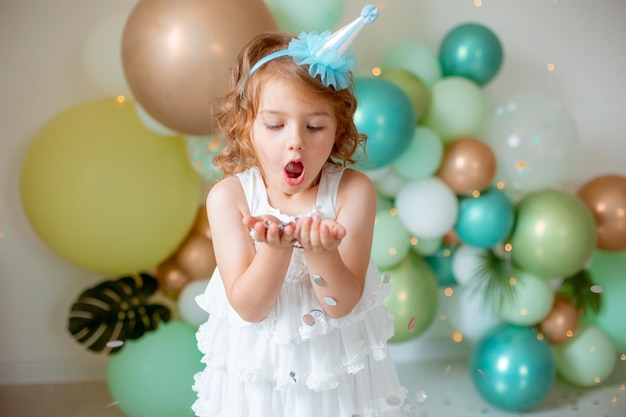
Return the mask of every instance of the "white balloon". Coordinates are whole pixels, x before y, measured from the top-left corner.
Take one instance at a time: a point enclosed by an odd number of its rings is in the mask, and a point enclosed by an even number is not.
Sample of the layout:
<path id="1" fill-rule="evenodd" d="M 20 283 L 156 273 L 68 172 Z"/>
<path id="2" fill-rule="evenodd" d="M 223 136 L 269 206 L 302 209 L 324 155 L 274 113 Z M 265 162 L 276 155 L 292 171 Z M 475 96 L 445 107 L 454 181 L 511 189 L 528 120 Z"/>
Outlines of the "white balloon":
<path id="1" fill-rule="evenodd" d="M 395 205 L 398 210 L 398 216 L 410 233 L 423 238 L 435 238 L 444 236 L 454 225 L 457 218 L 459 205 L 455 194 L 444 182 L 437 177 L 429 178 L 407 182 L 396 194 Z"/>
<path id="2" fill-rule="evenodd" d="M 481 256 L 487 253 L 487 249 L 479 248 L 467 245 L 460 245 L 452 255 L 451 264 L 452 273 L 458 284 L 463 285 L 467 284 L 476 274 L 478 271 L 478 267 L 482 264 Z"/>
<path id="3" fill-rule="evenodd" d="M 453 289 L 453 295 L 446 298 L 444 307 L 445 311 L 452 327 L 463 335 L 463 339 L 475 344 L 489 330 L 502 323 L 501 319 L 486 300 L 483 291 L 478 290 L 465 286 L 456 285 Z"/>
<path id="4" fill-rule="evenodd" d="M 203 293 L 208 285 L 209 279 L 203 280 L 196 280 L 189 282 L 181 291 L 177 303 L 177 307 L 181 317 L 184 321 L 193 326 L 198 327 L 208 319 L 208 313 L 196 304 L 195 297 Z"/>
<path id="5" fill-rule="evenodd" d="M 401 177 L 394 170 L 390 169 L 380 178 L 375 181 L 376 188 L 380 195 L 390 198 L 394 198 L 397 194 L 399 190 L 407 181 Z"/>
<path id="6" fill-rule="evenodd" d="M 121 49 L 122 35 L 129 13 L 125 12 L 107 18 L 95 25 L 85 40 L 82 51 L 82 63 L 91 82 L 106 94 L 112 96 L 124 96 L 131 99 L 132 95 L 126 80 L 122 64 Z"/>

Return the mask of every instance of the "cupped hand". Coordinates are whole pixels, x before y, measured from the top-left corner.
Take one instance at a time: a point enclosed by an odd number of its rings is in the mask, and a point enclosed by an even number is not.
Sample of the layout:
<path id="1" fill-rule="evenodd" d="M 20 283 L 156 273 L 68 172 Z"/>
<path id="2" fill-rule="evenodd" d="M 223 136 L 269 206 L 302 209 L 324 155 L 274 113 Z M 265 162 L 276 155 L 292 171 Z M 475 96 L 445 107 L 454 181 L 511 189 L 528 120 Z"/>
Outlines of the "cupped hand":
<path id="1" fill-rule="evenodd" d="M 269 215 L 264 215 L 262 216 L 243 216 L 243 222 L 245 226 L 253 231 L 254 235 L 254 239 L 258 242 L 263 242 L 276 247 L 291 247 L 296 240 L 295 237 L 295 223 L 283 223 L 276 217 Z"/>
<path id="2" fill-rule="evenodd" d="M 315 215 L 310 217 L 304 217 L 297 220 L 294 234 L 295 238 L 305 250 L 312 250 L 313 252 L 320 253 L 331 251 L 337 248 L 346 234 L 346 229 L 340 224 L 334 220 L 324 219 L 323 221 L 319 216 Z"/>

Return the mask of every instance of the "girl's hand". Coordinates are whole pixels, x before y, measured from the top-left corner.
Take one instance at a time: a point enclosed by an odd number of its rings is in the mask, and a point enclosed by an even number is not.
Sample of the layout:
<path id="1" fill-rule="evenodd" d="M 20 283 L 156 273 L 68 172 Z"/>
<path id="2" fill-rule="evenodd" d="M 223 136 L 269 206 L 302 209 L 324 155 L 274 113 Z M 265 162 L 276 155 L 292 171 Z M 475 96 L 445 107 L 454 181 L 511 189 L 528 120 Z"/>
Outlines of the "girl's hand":
<path id="1" fill-rule="evenodd" d="M 317 215 L 309 217 L 304 217 L 297 220 L 294 234 L 295 238 L 305 250 L 311 250 L 316 253 L 321 253 L 335 250 L 339 245 L 346 234 L 346 229 L 340 224 L 334 220 L 323 220 Z"/>
<path id="2" fill-rule="evenodd" d="M 281 223 L 276 217 L 268 215 L 256 217 L 250 216 L 244 216 L 243 220 L 243 224 L 254 232 L 254 239 L 258 242 L 262 242 L 277 247 L 292 247 L 296 239 L 294 235 L 295 231 L 295 223 Z"/>

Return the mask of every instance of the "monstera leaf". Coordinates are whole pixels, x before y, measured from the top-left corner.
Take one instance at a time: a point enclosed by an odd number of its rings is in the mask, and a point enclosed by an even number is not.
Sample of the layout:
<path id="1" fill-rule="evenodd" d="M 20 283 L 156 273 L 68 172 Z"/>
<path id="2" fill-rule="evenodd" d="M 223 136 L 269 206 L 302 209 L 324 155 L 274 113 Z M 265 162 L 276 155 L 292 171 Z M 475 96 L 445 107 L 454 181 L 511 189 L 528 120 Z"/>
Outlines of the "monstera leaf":
<path id="1" fill-rule="evenodd" d="M 166 307 L 159 304 L 150 304 L 149 299 L 157 290 L 158 283 L 155 277 L 144 273 L 132 276 L 127 276 L 114 280 L 107 280 L 83 292 L 71 307 L 68 328 L 74 338 L 89 349 L 98 352 L 110 347 L 110 352 L 115 352 L 121 349 L 125 340 L 139 338 L 146 332 L 156 329 L 160 321 L 167 322 L 171 317 L 171 311 Z"/>

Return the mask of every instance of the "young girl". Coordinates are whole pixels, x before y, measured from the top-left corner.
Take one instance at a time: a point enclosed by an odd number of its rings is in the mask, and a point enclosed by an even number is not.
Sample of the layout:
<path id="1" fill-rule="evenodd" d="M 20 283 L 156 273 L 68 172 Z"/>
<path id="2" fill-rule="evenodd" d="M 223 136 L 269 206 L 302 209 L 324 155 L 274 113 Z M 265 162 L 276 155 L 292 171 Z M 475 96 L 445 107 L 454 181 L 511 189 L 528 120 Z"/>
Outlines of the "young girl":
<path id="1" fill-rule="evenodd" d="M 393 317 L 383 305 L 389 287 L 370 260 L 377 191 L 366 174 L 346 167 L 365 138 L 358 134 L 352 119 L 357 103 L 349 87 L 351 60 L 344 43 L 351 41 L 362 25 L 375 19 L 376 8 L 365 8 L 360 19 L 333 35 L 301 34 L 299 38 L 283 33 L 260 34 L 241 51 L 233 71 L 233 90 L 225 98 L 217 120 L 227 144 L 215 161 L 226 176 L 213 186 L 207 198 L 207 209 L 218 267 L 205 292 L 196 299 L 199 305 L 210 313 L 210 319 L 197 330 L 198 345 L 204 356 L 205 370 L 196 375 L 194 389 L 199 396 L 192 408 L 198 416 L 245 417 L 335 417 L 398 416 L 407 391 L 399 383 L 386 343 L 393 333 Z M 326 65 L 329 52 L 339 65 Z M 306 64 L 296 60 L 304 49 Z"/>

